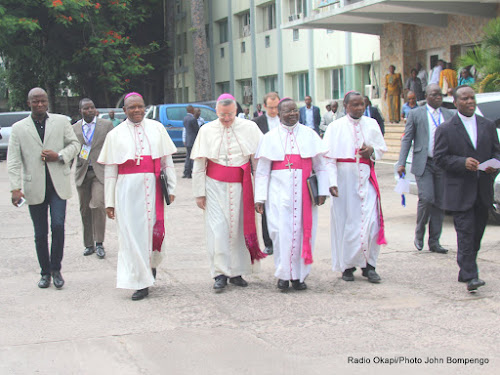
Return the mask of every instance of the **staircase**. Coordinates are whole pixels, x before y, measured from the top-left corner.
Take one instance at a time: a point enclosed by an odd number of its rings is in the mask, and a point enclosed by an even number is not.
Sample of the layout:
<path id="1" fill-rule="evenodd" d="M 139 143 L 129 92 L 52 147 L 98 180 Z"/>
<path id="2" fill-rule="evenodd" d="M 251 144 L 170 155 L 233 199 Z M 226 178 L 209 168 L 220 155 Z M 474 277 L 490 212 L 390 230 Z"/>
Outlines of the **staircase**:
<path id="1" fill-rule="evenodd" d="M 401 138 L 404 132 L 405 127 L 403 121 L 399 124 L 391 123 L 385 123 L 385 133 L 384 137 L 388 150 L 384 155 L 382 160 L 388 162 L 395 162 L 399 159 L 399 155 L 401 143 Z"/>

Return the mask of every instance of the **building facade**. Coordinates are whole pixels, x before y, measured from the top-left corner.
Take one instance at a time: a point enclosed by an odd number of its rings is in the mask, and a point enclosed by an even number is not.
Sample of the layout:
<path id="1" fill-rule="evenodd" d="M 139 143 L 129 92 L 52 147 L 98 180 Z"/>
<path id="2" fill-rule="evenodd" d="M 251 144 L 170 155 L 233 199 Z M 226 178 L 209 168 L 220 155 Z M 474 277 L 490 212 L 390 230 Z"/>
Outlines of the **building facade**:
<path id="1" fill-rule="evenodd" d="M 346 91 L 353 89 L 377 96 L 380 86 L 380 39 L 378 35 L 345 32 L 324 28 L 305 28 L 304 19 L 322 12 L 317 1 L 303 0 L 205 0 L 205 17 L 207 36 L 207 44 L 210 50 L 210 67 L 213 99 L 223 92 L 231 92 L 244 107 L 248 106 L 253 111 L 257 103 L 261 103 L 263 95 L 270 91 L 276 91 L 282 96 L 289 96 L 301 102 L 306 95 L 311 95 L 314 103 L 324 110 L 324 106 L 330 99 L 342 99 Z M 191 102 L 195 101 L 193 63 L 192 39 L 190 33 L 189 1 L 178 1 L 176 5 L 176 101 Z M 285 28 L 296 23 L 297 27 Z"/>

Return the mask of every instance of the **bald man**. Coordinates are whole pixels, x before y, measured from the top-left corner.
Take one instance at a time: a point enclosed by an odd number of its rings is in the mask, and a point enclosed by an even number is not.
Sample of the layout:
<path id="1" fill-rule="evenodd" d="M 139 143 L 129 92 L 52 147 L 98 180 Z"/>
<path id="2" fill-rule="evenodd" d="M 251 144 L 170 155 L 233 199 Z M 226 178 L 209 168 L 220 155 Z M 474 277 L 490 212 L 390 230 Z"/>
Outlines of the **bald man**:
<path id="1" fill-rule="evenodd" d="M 33 88 L 28 95 L 28 105 L 31 109 L 31 115 L 13 125 L 8 148 L 8 172 L 12 197 L 12 203 L 17 206 L 25 199 L 34 225 L 36 251 L 41 269 L 41 278 L 38 284 L 39 288 L 49 288 L 52 277 L 55 288 L 60 289 L 64 284 L 64 280 L 61 274 L 61 264 L 63 256 L 66 201 L 72 194 L 70 179 L 70 162 L 77 154 L 80 148 L 79 143 L 70 123 L 65 116 L 48 113 L 48 107 L 49 103 L 47 93 L 42 88 Z M 48 244 L 48 212 L 50 206 L 52 241 L 50 254 Z"/>

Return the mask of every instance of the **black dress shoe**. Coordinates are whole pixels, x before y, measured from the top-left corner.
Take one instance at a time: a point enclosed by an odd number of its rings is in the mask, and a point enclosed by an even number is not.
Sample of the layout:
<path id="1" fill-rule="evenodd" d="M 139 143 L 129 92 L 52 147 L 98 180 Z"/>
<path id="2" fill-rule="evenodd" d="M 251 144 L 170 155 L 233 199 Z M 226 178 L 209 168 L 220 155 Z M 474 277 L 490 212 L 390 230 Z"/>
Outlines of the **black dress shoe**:
<path id="1" fill-rule="evenodd" d="M 226 287 L 227 283 L 227 277 L 224 275 L 220 275 L 216 277 L 215 278 L 215 282 L 213 287 L 216 291 L 220 291 Z"/>
<path id="2" fill-rule="evenodd" d="M 420 240 L 416 238 L 414 240 L 414 244 L 417 250 L 420 251 L 423 249 L 423 240 Z"/>
<path id="3" fill-rule="evenodd" d="M 155 280 L 156 280 L 156 275 L 157 271 L 156 268 L 152 268 L 152 274 Z"/>
<path id="4" fill-rule="evenodd" d="M 430 246 L 430 251 L 433 252 L 442 254 L 446 254 L 448 251 L 448 250 L 444 248 L 440 245 L 439 244 L 437 245 Z"/>
<path id="5" fill-rule="evenodd" d="M 64 281 L 60 272 L 61 271 L 54 271 L 52 274 L 53 282 L 54 286 L 58 289 L 62 288 L 65 282 Z"/>
<path id="6" fill-rule="evenodd" d="M 296 290 L 303 290 L 307 289 L 307 286 L 305 282 L 300 282 L 300 280 L 292 280 L 292 287 Z"/>
<path id="7" fill-rule="evenodd" d="M 134 292 L 131 298 L 135 301 L 144 299 L 144 298 L 148 296 L 149 292 L 148 288 L 143 288 L 145 289 L 141 289 Z"/>
<path id="8" fill-rule="evenodd" d="M 474 278 L 476 279 L 469 280 L 467 283 L 467 290 L 469 291 L 473 291 L 479 288 L 480 287 L 485 285 L 485 282 L 482 280 L 478 278 Z"/>
<path id="9" fill-rule="evenodd" d="M 48 288 L 50 285 L 51 280 L 51 276 L 49 275 L 42 275 L 40 280 L 38 283 L 38 287 L 41 288 Z"/>
<path id="10" fill-rule="evenodd" d="M 271 246 L 266 246 L 264 250 L 263 249 L 263 253 L 267 254 L 268 255 L 272 255 L 273 253 L 273 247 Z"/>
<path id="11" fill-rule="evenodd" d="M 368 281 L 372 283 L 379 283 L 381 280 L 380 276 L 378 275 L 374 269 L 364 269 L 362 273 L 363 276 L 368 278 Z"/>
<path id="12" fill-rule="evenodd" d="M 355 268 L 348 268 L 350 269 L 346 269 L 342 274 L 342 279 L 345 281 L 354 281 L 354 277 L 353 272 L 357 269 Z"/>
<path id="13" fill-rule="evenodd" d="M 101 259 L 103 259 L 104 258 L 106 254 L 103 246 L 102 245 L 98 245 L 97 247 L 96 245 L 96 255 Z"/>
<path id="14" fill-rule="evenodd" d="M 92 246 L 90 247 L 86 247 L 83 253 L 84 256 L 88 256 L 94 253 L 95 251 L 94 247 Z"/>
<path id="15" fill-rule="evenodd" d="M 238 277 L 231 277 L 229 280 L 230 283 L 241 287 L 247 287 L 248 285 L 248 283 L 240 276 L 236 276 Z"/>
<path id="16" fill-rule="evenodd" d="M 277 285 L 278 289 L 283 290 L 285 290 L 289 288 L 289 282 L 290 281 L 286 280 L 279 279 Z"/>

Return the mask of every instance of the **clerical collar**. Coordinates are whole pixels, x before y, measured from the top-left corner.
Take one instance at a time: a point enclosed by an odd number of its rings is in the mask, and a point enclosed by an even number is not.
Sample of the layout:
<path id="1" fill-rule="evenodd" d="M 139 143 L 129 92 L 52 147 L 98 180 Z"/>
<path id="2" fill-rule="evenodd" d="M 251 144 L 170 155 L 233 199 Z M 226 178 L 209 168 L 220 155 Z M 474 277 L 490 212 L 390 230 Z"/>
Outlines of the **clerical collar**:
<path id="1" fill-rule="evenodd" d="M 297 122 L 296 124 L 292 126 L 288 126 L 281 123 L 280 124 L 284 130 L 288 131 L 292 131 L 297 127 L 299 123 Z"/>
<path id="2" fill-rule="evenodd" d="M 132 122 L 128 117 L 126 120 L 128 124 L 135 127 L 140 126 L 141 126 L 143 121 L 139 122 L 140 123 L 136 123 Z"/>
<path id="3" fill-rule="evenodd" d="M 471 116 L 470 117 L 463 114 L 459 112 L 457 112 L 457 113 L 461 119 L 465 122 L 469 122 L 473 121 L 473 120 L 475 117 L 475 113 Z"/>
<path id="4" fill-rule="evenodd" d="M 349 114 L 346 114 L 346 116 L 351 122 L 355 123 L 359 123 L 361 121 L 361 117 L 357 119 L 352 118 Z"/>

